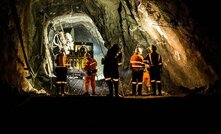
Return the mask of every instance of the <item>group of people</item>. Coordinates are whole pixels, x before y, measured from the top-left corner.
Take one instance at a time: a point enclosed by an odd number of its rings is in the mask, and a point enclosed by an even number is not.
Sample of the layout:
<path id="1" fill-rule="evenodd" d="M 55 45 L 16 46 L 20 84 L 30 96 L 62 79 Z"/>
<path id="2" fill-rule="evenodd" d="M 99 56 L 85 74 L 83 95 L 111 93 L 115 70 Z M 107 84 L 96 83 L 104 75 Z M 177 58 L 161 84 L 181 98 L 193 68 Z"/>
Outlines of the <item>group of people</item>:
<path id="1" fill-rule="evenodd" d="M 141 96 L 142 94 L 142 88 L 143 82 L 150 92 L 150 87 L 152 87 L 152 95 L 156 95 L 158 90 L 158 95 L 162 95 L 161 84 L 162 61 L 161 55 L 156 52 L 156 46 L 152 45 L 149 53 L 144 57 L 142 56 L 139 48 L 136 48 L 133 55 L 130 58 L 131 79 L 132 87 L 132 96 L 138 95 Z M 102 60 L 104 77 L 109 90 L 109 94 L 107 96 L 111 97 L 116 96 L 114 97 L 119 97 L 119 67 L 122 63 L 122 52 L 121 52 L 118 44 L 111 44 L 111 42 L 106 42 L 105 46 L 108 50 L 105 56 Z M 96 81 L 95 79 L 97 71 L 97 62 L 88 51 L 84 54 L 85 61 L 82 67 L 83 71 L 85 71 L 85 80 L 84 78 L 85 91 L 84 95 L 89 96 L 89 90 L 91 85 L 92 91 L 92 95 L 96 95 Z M 60 90 L 65 95 L 64 87 L 66 80 L 66 76 L 65 76 L 67 69 L 63 69 L 70 65 L 60 61 L 58 57 L 63 57 L 63 61 L 65 56 L 64 49 L 62 49 L 62 53 L 57 56 L 56 62 L 58 67 L 57 70 L 57 76 L 60 76 L 56 79 L 62 82 L 58 85 L 61 85 L 60 89 L 56 89 L 58 94 Z"/>
<path id="2" fill-rule="evenodd" d="M 152 95 L 156 95 L 158 88 L 158 95 L 162 95 L 161 75 L 162 71 L 162 59 L 161 55 L 156 52 L 157 49 L 155 45 L 152 45 L 150 49 L 150 53 L 148 53 L 144 58 L 141 54 L 139 48 L 136 48 L 133 55 L 131 56 L 130 61 L 130 66 L 132 73 L 132 94 L 133 96 L 138 95 L 142 95 L 142 87 L 143 83 L 149 90 L 150 93 L 150 87 L 152 87 Z"/>
<path id="3" fill-rule="evenodd" d="M 105 56 L 102 61 L 103 66 L 104 64 L 103 72 L 105 79 L 106 82 L 109 89 L 109 93 L 108 96 L 111 97 L 115 94 L 116 98 L 117 97 L 119 96 L 118 91 L 119 75 L 118 66 L 121 65 L 122 55 L 122 54 L 119 48 L 118 44 L 114 44 L 112 47 L 110 42 L 108 42 L 104 45 L 108 48 L 108 50 Z M 85 56 L 86 59 L 84 64 L 83 65 L 82 69 L 86 72 L 85 75 L 85 82 L 84 80 L 85 87 L 85 91 L 84 95 L 87 96 L 89 96 L 89 87 L 91 83 L 92 92 L 92 95 L 95 95 L 96 87 L 96 83 L 95 78 L 97 70 L 96 68 L 97 66 L 97 61 L 93 58 L 92 58 L 90 53 L 86 53 Z M 113 93 L 114 90 L 114 94 Z"/>

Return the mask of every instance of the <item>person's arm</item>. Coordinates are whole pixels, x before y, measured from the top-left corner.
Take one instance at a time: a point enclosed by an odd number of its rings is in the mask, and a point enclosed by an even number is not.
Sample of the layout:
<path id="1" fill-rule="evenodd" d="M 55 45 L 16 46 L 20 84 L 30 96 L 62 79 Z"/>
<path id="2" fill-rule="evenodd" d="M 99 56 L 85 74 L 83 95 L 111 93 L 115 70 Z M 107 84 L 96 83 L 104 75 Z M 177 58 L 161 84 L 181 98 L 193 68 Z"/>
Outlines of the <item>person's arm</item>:
<path id="1" fill-rule="evenodd" d="M 160 68 L 160 72 L 162 73 L 162 68 L 163 64 L 162 63 L 162 58 L 160 54 L 159 57 L 159 64 L 158 64 Z"/>
<path id="2" fill-rule="evenodd" d="M 118 66 L 122 65 L 122 52 L 118 52 L 117 55 Z"/>
<path id="3" fill-rule="evenodd" d="M 69 61 L 70 57 L 66 55 L 65 56 L 65 67 L 70 67 L 71 65 Z"/>
<path id="4" fill-rule="evenodd" d="M 97 70 L 96 68 L 97 66 L 97 61 L 95 59 L 91 59 L 91 61 L 88 65 L 87 67 L 89 68 L 87 68 L 88 74 L 96 74 Z"/>
<path id="5" fill-rule="evenodd" d="M 142 55 L 141 58 L 141 62 L 143 63 L 141 63 L 143 67 L 141 68 L 145 69 L 144 57 Z"/>
<path id="6" fill-rule="evenodd" d="M 150 67 L 149 54 L 148 54 L 144 57 L 143 64 L 144 62 L 145 69 L 149 69 Z"/>
<path id="7" fill-rule="evenodd" d="M 97 73 L 97 62 L 94 58 L 94 72 L 92 73 Z"/>
<path id="8" fill-rule="evenodd" d="M 93 62 L 88 65 L 91 66 L 95 66 L 96 67 L 97 66 L 97 62 L 94 58 L 93 61 Z"/>

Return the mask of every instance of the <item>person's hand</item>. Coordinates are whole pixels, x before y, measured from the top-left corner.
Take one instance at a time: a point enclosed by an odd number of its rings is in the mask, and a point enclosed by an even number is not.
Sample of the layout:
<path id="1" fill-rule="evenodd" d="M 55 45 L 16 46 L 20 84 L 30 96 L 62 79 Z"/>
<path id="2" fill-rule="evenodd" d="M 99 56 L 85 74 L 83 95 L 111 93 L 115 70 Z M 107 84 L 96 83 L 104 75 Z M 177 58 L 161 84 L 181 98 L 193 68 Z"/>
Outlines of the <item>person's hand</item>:
<path id="1" fill-rule="evenodd" d="M 151 67 L 149 66 L 151 65 L 145 64 L 145 68 L 148 69 Z"/>

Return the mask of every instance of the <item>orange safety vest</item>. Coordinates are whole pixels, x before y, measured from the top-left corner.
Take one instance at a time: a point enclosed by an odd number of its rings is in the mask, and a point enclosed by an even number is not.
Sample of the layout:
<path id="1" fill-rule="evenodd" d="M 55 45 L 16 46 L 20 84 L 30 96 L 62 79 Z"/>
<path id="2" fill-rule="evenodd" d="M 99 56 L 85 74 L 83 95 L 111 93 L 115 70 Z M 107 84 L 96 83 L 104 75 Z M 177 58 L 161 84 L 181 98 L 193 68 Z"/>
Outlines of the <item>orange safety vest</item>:
<path id="1" fill-rule="evenodd" d="M 150 86 L 150 75 L 148 71 L 145 71 L 143 74 L 143 82 L 146 84 L 144 85 Z"/>
<path id="2" fill-rule="evenodd" d="M 140 69 L 144 67 L 143 64 L 143 56 L 135 54 L 133 56 L 132 54 L 130 61 L 132 70 L 133 69 Z"/>
<path id="3" fill-rule="evenodd" d="M 56 62 L 57 66 L 63 67 L 67 67 L 68 63 L 67 65 L 68 58 L 65 54 L 61 53 L 57 55 Z"/>
<path id="4" fill-rule="evenodd" d="M 91 58 L 90 59 L 86 59 L 85 63 L 83 65 L 82 69 L 85 70 L 96 70 L 97 65 L 97 61 L 95 59 Z"/>

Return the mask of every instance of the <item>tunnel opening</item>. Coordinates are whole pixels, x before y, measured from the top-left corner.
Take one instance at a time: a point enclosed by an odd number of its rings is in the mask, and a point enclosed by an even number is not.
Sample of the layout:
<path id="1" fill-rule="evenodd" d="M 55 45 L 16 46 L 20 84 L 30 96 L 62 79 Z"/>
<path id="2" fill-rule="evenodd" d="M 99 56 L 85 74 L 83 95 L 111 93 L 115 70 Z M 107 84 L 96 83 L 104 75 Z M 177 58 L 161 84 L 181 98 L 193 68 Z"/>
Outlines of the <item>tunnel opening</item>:
<path id="1" fill-rule="evenodd" d="M 97 62 L 98 62 L 96 78 L 97 91 L 98 95 L 108 91 L 98 91 L 101 90 L 105 90 L 104 78 L 103 73 L 103 67 L 101 63 L 101 60 L 104 56 L 107 50 L 104 46 L 104 42 L 102 37 L 97 29 L 97 28 L 92 20 L 88 15 L 84 14 L 71 14 L 73 15 L 60 16 L 55 18 L 51 21 L 49 21 L 45 28 L 46 35 L 45 40 L 47 46 L 48 44 L 48 53 L 53 55 L 48 56 L 48 62 L 52 64 L 51 68 L 44 68 L 47 70 L 51 70 L 51 75 L 48 76 L 52 76 L 56 77 L 55 72 L 55 58 L 60 51 L 63 46 L 61 39 L 58 42 L 60 35 L 59 37 L 60 32 L 65 33 L 63 36 L 64 41 L 67 45 L 66 39 L 67 41 L 67 33 L 70 37 L 69 41 L 71 46 L 66 53 L 69 58 L 69 63 L 71 64 L 68 68 L 67 81 L 66 90 L 69 95 L 80 95 L 85 91 L 84 86 L 85 72 L 82 68 L 83 64 L 84 56 L 88 51 Z M 47 90 L 52 93 L 56 90 L 54 86 L 54 80 L 52 80 L 51 86 L 51 90 Z M 57 78 L 50 78 L 55 79 Z M 46 66 L 49 67 L 51 66 Z"/>

